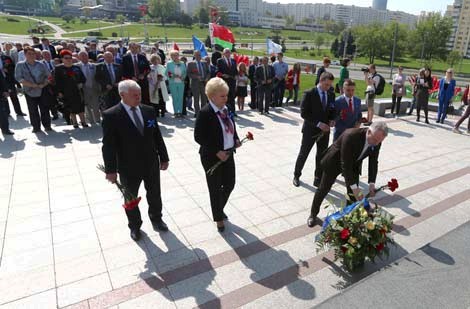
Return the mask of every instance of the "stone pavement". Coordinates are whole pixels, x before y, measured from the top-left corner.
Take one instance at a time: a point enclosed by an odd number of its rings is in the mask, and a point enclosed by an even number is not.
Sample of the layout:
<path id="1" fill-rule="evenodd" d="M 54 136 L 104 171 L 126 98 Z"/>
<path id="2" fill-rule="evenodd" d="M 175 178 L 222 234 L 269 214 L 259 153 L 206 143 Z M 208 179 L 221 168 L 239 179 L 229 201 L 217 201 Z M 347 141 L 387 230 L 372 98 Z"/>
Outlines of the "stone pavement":
<path id="1" fill-rule="evenodd" d="M 164 218 L 171 230 L 165 234 L 154 231 L 147 217 L 143 215 L 143 239 L 137 243 L 130 239 L 120 195 L 95 166 L 101 162 L 101 128 L 97 126 L 77 130 L 59 123 L 54 126 L 55 132 L 33 135 L 26 119 L 11 119 L 11 127 L 17 134 L 0 140 L 0 308 L 191 308 L 195 307 L 206 308 L 308 308 L 323 302 L 364 277 L 434 240 L 470 220 L 470 152 L 469 135 L 452 134 L 450 124 L 457 119 L 451 119 L 444 125 L 416 123 L 412 116 L 387 120 L 392 130 L 381 151 L 377 184 L 381 184 L 394 177 L 400 181 L 400 189 L 392 195 L 381 193 L 376 201 L 396 217 L 394 231 L 397 244 L 390 259 L 381 263 L 367 265 L 361 274 L 348 275 L 333 260 L 332 252 L 316 252 L 314 238 L 320 228 L 307 229 L 306 222 L 314 192 L 313 183 L 314 158 L 313 153 L 305 166 L 301 187 L 296 188 L 291 185 L 293 169 L 301 138 L 301 121 L 297 107 L 275 110 L 269 117 L 248 111 L 242 112 L 237 123 L 240 133 L 253 132 L 255 140 L 244 145 L 236 154 L 237 170 L 237 183 L 226 211 L 231 220 L 224 234 L 219 234 L 211 219 L 208 193 L 193 134 L 194 119 L 176 120 L 166 116 L 160 123 L 170 156 L 170 169 L 162 173 L 162 196 L 164 203 Z M 330 193 L 330 200 L 339 204 L 345 190 L 341 178 Z M 145 215 L 146 199 L 140 204 Z M 322 208 L 321 217 L 328 213 Z"/>
<path id="2" fill-rule="evenodd" d="M 470 282 L 470 248 L 468 244 L 470 232 L 470 223 L 465 223 L 453 231 L 401 259 L 384 270 L 373 275 L 323 303 L 317 308 L 339 308 L 347 306 L 349 308 L 370 308 L 383 307 L 406 308 L 470 308 L 470 295 L 468 289 Z"/>

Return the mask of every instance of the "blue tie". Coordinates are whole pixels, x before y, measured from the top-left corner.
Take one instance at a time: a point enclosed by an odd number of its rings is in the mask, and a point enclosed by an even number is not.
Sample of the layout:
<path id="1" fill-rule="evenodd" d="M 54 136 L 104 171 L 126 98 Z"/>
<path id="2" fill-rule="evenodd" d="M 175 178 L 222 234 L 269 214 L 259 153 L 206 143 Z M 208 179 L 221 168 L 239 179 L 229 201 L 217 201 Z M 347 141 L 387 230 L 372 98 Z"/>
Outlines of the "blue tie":
<path id="1" fill-rule="evenodd" d="M 322 105 L 325 110 L 326 108 L 326 102 L 327 104 L 326 99 L 325 93 L 323 90 L 322 93 Z"/>

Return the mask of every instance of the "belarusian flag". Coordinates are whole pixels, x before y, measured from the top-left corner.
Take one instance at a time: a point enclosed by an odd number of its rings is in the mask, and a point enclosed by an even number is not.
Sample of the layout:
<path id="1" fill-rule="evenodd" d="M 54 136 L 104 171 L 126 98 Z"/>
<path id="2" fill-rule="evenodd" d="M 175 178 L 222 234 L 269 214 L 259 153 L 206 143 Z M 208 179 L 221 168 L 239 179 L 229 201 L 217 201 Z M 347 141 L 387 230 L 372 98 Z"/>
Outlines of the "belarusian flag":
<path id="1" fill-rule="evenodd" d="M 227 48 L 232 49 L 233 45 L 235 41 L 233 34 L 229 29 L 223 26 L 217 24 L 211 23 L 209 23 L 209 29 L 212 45 L 217 44 L 224 48 Z"/>

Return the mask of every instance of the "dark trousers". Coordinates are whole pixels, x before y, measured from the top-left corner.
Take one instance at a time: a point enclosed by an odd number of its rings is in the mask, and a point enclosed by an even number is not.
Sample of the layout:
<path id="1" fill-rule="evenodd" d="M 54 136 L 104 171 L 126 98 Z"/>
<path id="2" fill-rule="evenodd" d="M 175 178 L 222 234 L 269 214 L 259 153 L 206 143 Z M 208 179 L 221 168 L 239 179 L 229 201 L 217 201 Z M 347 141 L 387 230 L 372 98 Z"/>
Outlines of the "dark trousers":
<path id="1" fill-rule="evenodd" d="M 396 106 L 396 113 L 395 113 L 397 116 L 400 112 L 400 107 L 402 98 L 401 96 L 397 96 L 394 94 L 392 94 L 392 104 L 391 113 L 394 114 L 395 106 Z"/>
<path id="2" fill-rule="evenodd" d="M 464 113 L 461 117 L 457 122 L 454 127 L 458 129 L 459 127 L 462 123 L 466 119 L 470 116 L 470 105 L 468 105 Z M 470 130 L 470 119 L 469 119 L 467 128 Z"/>
<path id="3" fill-rule="evenodd" d="M 235 164 L 233 156 L 232 154 L 228 160 L 219 166 L 211 176 L 206 173 L 206 179 L 209 191 L 213 219 L 215 222 L 224 220 L 224 208 L 235 185 Z M 209 169 L 220 160 L 215 156 L 201 156 L 201 162 L 206 172 Z"/>
<path id="4" fill-rule="evenodd" d="M 46 99 L 44 95 L 42 95 L 39 97 L 31 97 L 26 94 L 25 96 L 26 98 L 29 114 L 31 124 L 34 130 L 39 130 L 41 127 L 41 123 L 46 129 L 51 127 L 51 120 L 49 112 L 49 103 Z"/>
<path id="5" fill-rule="evenodd" d="M 234 79 L 228 79 L 224 81 L 226 81 L 229 88 L 228 99 L 226 104 L 230 112 L 235 113 L 235 103 L 236 83 Z"/>
<path id="6" fill-rule="evenodd" d="M 141 88 L 141 92 L 142 96 L 141 99 L 142 103 L 146 104 L 150 104 L 150 97 L 149 90 L 149 86 L 147 78 L 142 79 L 144 80 L 138 80 L 138 83 Z"/>
<path id="7" fill-rule="evenodd" d="M 19 115 L 23 114 L 17 94 L 17 91 L 15 85 L 11 85 L 10 89 L 9 90 L 9 96 L 13 106 L 16 114 Z M 7 104 L 8 110 L 8 114 L 10 114 L 10 109 L 8 105 Z"/>
<path id="8" fill-rule="evenodd" d="M 258 98 L 258 108 L 260 112 L 264 112 L 262 111 L 268 112 L 270 106 L 272 94 L 272 86 L 270 85 L 260 85 L 257 90 Z"/>
<path id="9" fill-rule="evenodd" d="M 8 118 L 9 114 L 8 107 L 8 99 L 5 97 L 0 92 L 0 128 L 2 132 L 8 132 L 9 130 L 9 122 Z"/>
<path id="10" fill-rule="evenodd" d="M 146 191 L 146 196 L 149 207 L 148 212 L 151 221 L 157 221 L 161 220 L 162 214 L 162 206 L 160 182 L 160 172 L 158 164 L 156 167 L 152 168 L 148 174 L 144 176 L 131 176 L 120 174 L 119 176 L 122 185 L 128 188 L 133 195 L 137 197 L 140 185 L 143 180 Z M 128 220 L 128 227 L 132 230 L 141 228 L 142 222 L 139 207 L 137 207 L 131 210 L 125 210 Z"/>
<path id="11" fill-rule="evenodd" d="M 324 199 L 327 195 L 331 189 L 336 180 L 337 176 L 341 173 L 341 169 L 339 168 L 335 170 L 326 169 L 322 175 L 321 181 L 319 187 L 315 193 L 311 208 L 311 215 L 314 219 L 317 216 L 320 210 L 320 207 Z M 347 203 L 355 202 L 356 200 L 354 196 L 350 187 L 347 187 L 348 199 Z M 356 175 L 355 183 L 358 184 L 359 182 L 359 175 L 360 174 Z"/>
<path id="12" fill-rule="evenodd" d="M 315 179 L 322 179 L 322 174 L 321 161 L 323 157 L 324 153 L 328 147 L 329 139 L 329 134 L 325 133 L 319 133 L 319 135 L 313 136 L 310 134 L 303 133 L 302 139 L 301 146 L 296 162 L 295 167 L 294 176 L 300 178 L 303 168 L 311 150 L 315 143 L 317 144 L 316 161 L 315 170 L 314 175 Z"/>
<path id="13" fill-rule="evenodd" d="M 121 99 L 119 94 L 118 92 L 118 88 L 115 86 L 113 86 L 113 88 L 105 93 L 104 96 L 104 106 L 100 108 L 103 110 L 105 110 L 116 105 L 120 102 Z"/>
<path id="14" fill-rule="evenodd" d="M 284 96 L 285 88 L 285 81 L 284 79 L 282 80 L 278 80 L 276 87 L 274 89 L 274 105 L 277 106 L 282 106 Z"/>
<path id="15" fill-rule="evenodd" d="M 256 82 L 252 81 L 250 83 L 250 89 L 251 101 L 250 106 L 253 110 L 254 109 L 258 108 L 257 101 L 258 101 L 257 92 L 257 86 Z"/>

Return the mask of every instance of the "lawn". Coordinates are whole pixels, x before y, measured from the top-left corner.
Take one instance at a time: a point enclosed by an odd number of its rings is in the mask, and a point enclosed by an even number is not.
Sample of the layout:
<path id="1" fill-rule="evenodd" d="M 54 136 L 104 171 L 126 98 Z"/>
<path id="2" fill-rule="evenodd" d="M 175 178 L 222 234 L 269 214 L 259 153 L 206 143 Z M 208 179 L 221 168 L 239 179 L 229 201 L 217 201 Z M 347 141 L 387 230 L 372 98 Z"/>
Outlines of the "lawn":
<path id="1" fill-rule="evenodd" d="M 62 28 L 67 32 L 72 31 L 78 31 L 103 27 L 115 25 L 118 25 L 118 23 L 110 22 L 99 20 L 94 20 L 90 19 L 87 23 L 80 23 L 80 20 L 77 18 L 73 24 L 72 22 L 66 23 L 61 17 L 35 17 L 35 18 L 47 21 L 56 25 Z"/>
<path id="2" fill-rule="evenodd" d="M 28 34 L 28 28 L 37 26 L 37 22 L 33 21 L 29 21 L 29 20 L 21 17 L 15 16 L 10 16 L 0 15 L 0 33 L 5 33 L 17 35 L 23 35 Z M 45 25 L 44 29 L 48 32 L 52 32 L 52 29 Z M 8 21 L 7 18 L 12 18 L 10 19 L 18 20 L 18 22 Z"/>

